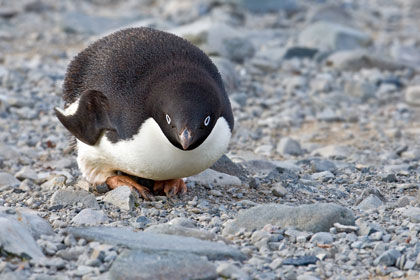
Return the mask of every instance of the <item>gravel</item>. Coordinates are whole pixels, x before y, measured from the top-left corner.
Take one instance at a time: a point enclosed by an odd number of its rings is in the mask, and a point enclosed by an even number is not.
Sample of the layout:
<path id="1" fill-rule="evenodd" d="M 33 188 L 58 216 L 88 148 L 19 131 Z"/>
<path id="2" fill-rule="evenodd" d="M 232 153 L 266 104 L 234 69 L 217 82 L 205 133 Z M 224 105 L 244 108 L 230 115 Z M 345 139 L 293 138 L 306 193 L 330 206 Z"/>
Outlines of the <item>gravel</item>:
<path id="1" fill-rule="evenodd" d="M 217 1 L 212 0 L 98 1 L 4 0 L 0 10 L 0 279 L 96 279 L 137 278 L 141 275 L 148 279 L 330 279 L 418 279 L 420 275 L 420 235 L 419 142 L 420 32 L 418 21 L 420 6 L 415 0 L 339 1 L 268 0 L 256 1 L 247 0 Z M 183 196 L 168 198 L 159 195 L 154 202 L 145 201 L 126 186 L 112 190 L 104 186 L 90 186 L 80 177 L 72 139 L 55 117 L 53 107 L 63 107 L 61 95 L 67 65 L 78 52 L 98 38 L 122 28 L 148 26 L 180 34 L 207 52 L 220 70 L 234 111 L 235 127 L 227 154 L 207 171 L 185 179 L 189 191 Z"/>

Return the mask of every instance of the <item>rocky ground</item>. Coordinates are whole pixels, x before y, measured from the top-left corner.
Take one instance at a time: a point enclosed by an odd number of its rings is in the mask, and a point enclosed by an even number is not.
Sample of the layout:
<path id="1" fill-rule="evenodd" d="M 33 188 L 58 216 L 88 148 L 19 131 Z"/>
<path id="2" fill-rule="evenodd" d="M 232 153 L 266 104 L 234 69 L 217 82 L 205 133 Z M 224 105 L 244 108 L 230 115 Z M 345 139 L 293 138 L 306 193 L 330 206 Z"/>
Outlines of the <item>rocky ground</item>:
<path id="1" fill-rule="evenodd" d="M 420 125 L 420 4 L 415 0 L 323 0 L 293 1 L 212 0 L 66 1 L 0 0 L 0 279 L 328 279 L 418 279 L 420 275 L 420 197 L 419 193 Z M 127 187 L 112 190 L 90 186 L 81 180 L 70 144 L 72 140 L 54 116 L 53 107 L 62 105 L 61 90 L 66 68 L 72 57 L 94 40 L 113 31 L 130 26 L 148 26 L 175 33 L 192 41 L 208 53 L 219 68 L 232 102 L 236 125 L 228 154 L 211 169 L 187 179 L 189 191 L 185 196 L 172 199 L 157 197 L 157 202 L 145 202 Z"/>

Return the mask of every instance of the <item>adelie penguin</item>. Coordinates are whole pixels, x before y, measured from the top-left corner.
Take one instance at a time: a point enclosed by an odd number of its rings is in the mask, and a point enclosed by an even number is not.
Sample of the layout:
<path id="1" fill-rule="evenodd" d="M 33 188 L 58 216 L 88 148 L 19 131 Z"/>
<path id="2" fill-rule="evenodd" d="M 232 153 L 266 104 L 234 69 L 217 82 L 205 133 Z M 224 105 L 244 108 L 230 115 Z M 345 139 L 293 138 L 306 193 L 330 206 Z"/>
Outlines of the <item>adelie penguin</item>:
<path id="1" fill-rule="evenodd" d="M 95 42 L 77 55 L 69 65 L 65 79 L 63 98 L 65 103 L 64 110 L 56 108 L 56 114 L 61 123 L 77 138 L 77 162 L 83 176 L 89 182 L 96 185 L 106 183 L 111 189 L 124 185 L 132 186 L 146 199 L 154 199 L 149 188 L 138 183 L 137 177 L 154 180 L 153 193 L 165 193 L 169 196 L 186 192 L 187 188 L 182 178 L 196 174 L 208 168 L 220 158 L 228 147 L 234 122 L 231 106 L 220 75 L 215 65 L 200 49 L 183 39 L 168 33 L 148 28 L 132 28 L 116 32 Z"/>

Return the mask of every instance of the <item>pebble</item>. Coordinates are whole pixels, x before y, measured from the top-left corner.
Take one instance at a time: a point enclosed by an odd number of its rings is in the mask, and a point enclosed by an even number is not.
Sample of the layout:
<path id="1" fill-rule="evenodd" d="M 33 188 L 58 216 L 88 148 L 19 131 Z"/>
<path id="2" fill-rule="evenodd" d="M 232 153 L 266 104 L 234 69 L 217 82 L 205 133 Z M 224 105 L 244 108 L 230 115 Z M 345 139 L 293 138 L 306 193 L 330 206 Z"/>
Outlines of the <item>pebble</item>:
<path id="1" fill-rule="evenodd" d="M 377 209 L 379 206 L 383 205 L 383 202 L 375 195 L 372 194 L 370 195 L 358 204 L 358 207 L 363 210 Z"/>
<path id="2" fill-rule="evenodd" d="M 331 244 L 333 241 L 333 237 L 330 233 L 326 232 L 317 232 L 319 233 L 315 233 L 311 238 L 310 241 L 315 244 Z"/>
<path id="3" fill-rule="evenodd" d="M 299 142 L 290 138 L 282 138 L 278 144 L 276 150 L 279 154 L 284 155 L 291 155 L 298 156 L 302 154 L 303 154 L 303 152 L 300 146 Z"/>
<path id="4" fill-rule="evenodd" d="M 187 227 L 180 226 L 168 224 L 160 224 L 156 225 L 152 225 L 144 230 L 146 232 L 162 234 L 174 235 L 197 238 L 204 240 L 214 240 L 216 239 L 216 235 L 210 232 L 204 230 Z"/>
<path id="5" fill-rule="evenodd" d="M 113 205 L 123 210 L 130 211 L 134 208 L 134 204 L 135 198 L 132 193 L 132 189 L 128 186 L 121 186 L 105 194 L 103 201 L 104 201 Z"/>
<path id="6" fill-rule="evenodd" d="M 405 92 L 405 101 L 409 104 L 415 106 L 420 106 L 420 86 L 410 86 L 412 87 L 408 87 Z"/>
<path id="7" fill-rule="evenodd" d="M 382 265 L 391 266 L 395 265 L 395 264 L 397 260 L 401 255 L 402 254 L 398 251 L 394 249 L 389 249 L 391 250 L 388 250 L 383 253 L 374 260 L 374 264 L 377 265 Z"/>
<path id="8" fill-rule="evenodd" d="M 80 203 L 83 207 L 87 208 L 98 209 L 99 207 L 98 203 L 96 200 L 95 196 L 91 193 L 82 190 L 78 191 L 68 190 L 57 190 L 52 196 L 50 202 L 52 206 L 57 205 L 68 206 L 72 206 Z"/>
<path id="9" fill-rule="evenodd" d="M 233 264 L 227 263 L 222 263 L 217 266 L 216 272 L 217 271 L 218 276 L 230 279 L 243 280 L 245 280 L 250 279 L 249 275 L 245 272 Z"/>
<path id="10" fill-rule="evenodd" d="M 165 252 L 159 253 L 145 252 L 134 250 L 126 251 L 117 257 L 112 266 L 109 273 L 109 279 L 172 279 L 176 280 L 187 279 L 217 279 L 217 274 L 215 266 L 207 260 L 185 252 L 181 253 Z"/>
<path id="11" fill-rule="evenodd" d="M 275 204 L 270 204 L 258 206 L 245 210 L 240 211 L 236 217 L 230 222 L 226 224 L 222 235 L 235 234 L 240 228 L 244 228 L 248 230 L 253 230 L 264 227 L 267 224 L 272 224 L 281 227 L 294 227 L 302 231 L 315 232 L 328 231 L 334 223 L 338 222 L 342 224 L 354 225 L 354 214 L 348 209 L 332 203 L 319 203 L 321 204 L 303 205 L 295 207 Z"/>
<path id="12" fill-rule="evenodd" d="M 278 197 L 282 197 L 286 196 L 288 192 L 286 188 L 281 184 L 283 183 L 278 182 L 273 185 L 272 190 L 273 195 L 277 196 Z"/>
<path id="13" fill-rule="evenodd" d="M 225 186 L 234 185 L 239 186 L 242 184 L 240 179 L 238 177 L 223 173 L 210 169 L 206 169 L 206 170 L 196 175 L 189 177 L 188 180 L 196 183 L 199 184 L 208 186 L 209 184 L 213 184 L 219 186 Z"/>
<path id="14" fill-rule="evenodd" d="M 97 225 L 103 223 L 107 223 L 109 219 L 108 218 L 104 212 L 100 210 L 87 209 L 83 209 L 82 211 L 75 216 L 72 220 L 72 222 L 76 225 Z"/>
<path id="15" fill-rule="evenodd" d="M 21 182 L 12 175 L 8 173 L 4 172 L 0 172 L 0 187 L 10 186 L 13 187 L 17 187 Z"/>

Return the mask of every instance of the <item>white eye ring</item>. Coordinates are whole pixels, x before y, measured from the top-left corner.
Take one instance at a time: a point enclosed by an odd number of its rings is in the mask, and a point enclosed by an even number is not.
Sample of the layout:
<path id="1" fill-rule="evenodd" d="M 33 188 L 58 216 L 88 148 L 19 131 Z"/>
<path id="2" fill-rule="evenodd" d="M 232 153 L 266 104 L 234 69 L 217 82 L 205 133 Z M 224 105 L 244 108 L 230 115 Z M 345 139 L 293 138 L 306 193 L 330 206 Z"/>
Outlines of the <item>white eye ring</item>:
<path id="1" fill-rule="evenodd" d="M 171 119 L 167 113 L 166 116 L 166 120 L 169 125 L 171 123 Z"/>
<path id="2" fill-rule="evenodd" d="M 209 125 L 210 121 L 210 116 L 207 116 L 204 121 L 204 125 L 207 126 Z"/>

